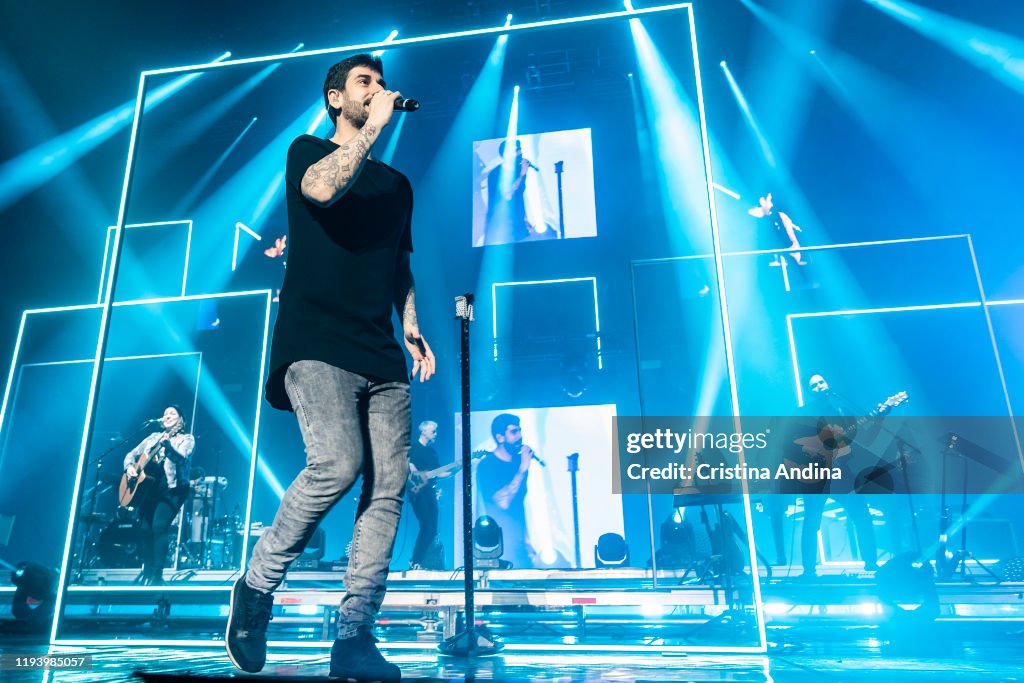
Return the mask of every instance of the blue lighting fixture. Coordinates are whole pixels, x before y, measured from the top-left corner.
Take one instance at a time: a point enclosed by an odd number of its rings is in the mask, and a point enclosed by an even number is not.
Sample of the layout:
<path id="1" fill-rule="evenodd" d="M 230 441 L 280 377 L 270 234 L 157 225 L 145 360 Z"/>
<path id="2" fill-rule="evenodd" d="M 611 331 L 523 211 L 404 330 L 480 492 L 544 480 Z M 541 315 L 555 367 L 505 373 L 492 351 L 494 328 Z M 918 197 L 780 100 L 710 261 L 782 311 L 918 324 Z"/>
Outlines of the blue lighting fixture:
<path id="1" fill-rule="evenodd" d="M 473 528 L 473 554 L 475 567 L 481 569 L 507 569 L 512 567 L 511 562 L 501 559 L 504 552 L 503 532 L 500 526 L 492 517 L 485 515 L 476 519 Z"/>

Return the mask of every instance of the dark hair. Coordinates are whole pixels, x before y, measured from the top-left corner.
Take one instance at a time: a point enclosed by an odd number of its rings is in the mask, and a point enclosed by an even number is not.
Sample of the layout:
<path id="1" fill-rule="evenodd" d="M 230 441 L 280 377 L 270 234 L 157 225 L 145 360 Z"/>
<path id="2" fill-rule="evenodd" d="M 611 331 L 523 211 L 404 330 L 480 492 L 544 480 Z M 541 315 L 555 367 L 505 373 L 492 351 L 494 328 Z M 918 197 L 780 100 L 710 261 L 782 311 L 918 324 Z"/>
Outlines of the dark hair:
<path id="1" fill-rule="evenodd" d="M 340 110 L 331 106 L 328 97 L 328 91 L 333 89 L 343 91 L 350 71 L 357 66 L 365 66 L 377 72 L 383 77 L 384 73 L 382 62 L 380 58 L 367 53 L 360 53 L 347 58 L 335 64 L 328 70 L 323 87 L 324 102 L 332 123 L 336 123 Z"/>
<path id="2" fill-rule="evenodd" d="M 517 416 L 507 413 L 502 413 L 495 417 L 492 422 L 491 429 L 492 436 L 504 435 L 508 427 L 513 425 L 518 426 L 520 425 L 520 420 Z"/>

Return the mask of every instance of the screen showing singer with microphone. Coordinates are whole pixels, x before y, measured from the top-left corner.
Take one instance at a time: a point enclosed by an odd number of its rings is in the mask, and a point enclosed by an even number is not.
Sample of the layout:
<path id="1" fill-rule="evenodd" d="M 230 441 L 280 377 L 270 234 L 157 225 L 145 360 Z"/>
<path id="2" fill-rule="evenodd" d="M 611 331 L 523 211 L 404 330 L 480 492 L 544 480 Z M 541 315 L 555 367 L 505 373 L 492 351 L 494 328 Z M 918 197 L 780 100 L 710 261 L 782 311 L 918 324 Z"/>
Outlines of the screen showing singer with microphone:
<path id="1" fill-rule="evenodd" d="M 481 246 L 567 238 L 597 236 L 593 162 L 590 128 L 534 134 L 474 142 L 475 173 L 473 199 L 473 246 Z"/>
<path id="2" fill-rule="evenodd" d="M 582 406 L 521 408 L 472 412 L 471 443 L 475 454 L 485 454 L 473 464 L 473 508 L 474 522 L 487 515 L 500 528 L 502 536 L 501 561 L 511 563 L 511 569 L 595 567 L 593 549 L 602 533 L 624 533 L 622 498 L 613 494 L 607 480 L 612 467 L 612 417 L 617 413 L 614 405 Z M 461 511 L 457 509 L 452 542 L 456 557 L 461 557 Z M 455 415 L 455 434 L 461 434 L 461 413 Z M 575 455 L 578 467 L 572 472 L 570 457 Z M 461 485 L 461 473 L 455 475 L 456 491 Z M 574 489 L 577 520 L 574 521 Z"/>

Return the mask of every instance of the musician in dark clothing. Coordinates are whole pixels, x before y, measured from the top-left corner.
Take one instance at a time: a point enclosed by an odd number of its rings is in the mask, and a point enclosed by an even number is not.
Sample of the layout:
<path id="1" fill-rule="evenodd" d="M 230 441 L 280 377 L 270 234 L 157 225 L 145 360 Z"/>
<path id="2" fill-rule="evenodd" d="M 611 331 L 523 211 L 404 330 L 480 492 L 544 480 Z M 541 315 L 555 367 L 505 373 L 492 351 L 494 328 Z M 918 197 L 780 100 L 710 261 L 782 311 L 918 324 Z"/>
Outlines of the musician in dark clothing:
<path id="1" fill-rule="evenodd" d="M 871 515 L 867 499 L 853 492 L 852 485 L 855 471 L 848 466 L 860 446 L 856 443 L 830 443 L 827 435 L 824 443 L 812 432 L 799 440 L 804 454 L 811 460 L 822 460 L 821 452 L 829 451 L 834 458 L 834 464 L 842 469 L 844 485 L 838 486 L 832 481 L 814 491 L 804 491 L 804 519 L 801 537 L 801 554 L 804 576 L 809 578 L 817 575 L 818 537 L 826 503 L 830 497 L 842 506 L 847 516 L 853 523 L 860 555 L 864 562 L 866 571 L 877 571 L 877 551 Z M 819 424 L 826 420 L 830 425 L 848 426 L 856 421 L 839 401 L 826 380 L 821 374 L 813 374 L 809 380 L 810 399 L 805 407 L 805 413 L 815 417 Z M 873 424 L 860 434 L 860 442 L 867 443 L 877 435 Z"/>
<path id="2" fill-rule="evenodd" d="M 429 420 L 420 423 L 419 427 L 420 437 L 412 443 L 409 456 L 410 466 L 409 484 L 407 488 L 414 513 L 420 525 L 410 561 L 410 569 L 443 569 L 441 554 L 437 550 L 439 543 L 437 538 L 439 509 L 438 502 L 440 491 L 436 488 L 434 480 L 451 476 L 452 471 L 441 473 L 424 478 L 421 474 L 440 468 L 439 459 L 435 449 L 430 446 L 437 438 L 437 423 Z"/>
<path id="3" fill-rule="evenodd" d="M 764 197 L 760 197 L 758 206 L 749 209 L 748 214 L 762 220 L 758 223 L 765 223 L 770 226 L 774 241 L 779 247 L 787 249 L 797 249 L 801 246 L 796 233 L 802 230 L 785 211 L 781 210 L 775 201 L 771 192 Z M 794 264 L 801 266 L 807 265 L 807 261 L 802 255 L 800 251 L 789 251 L 776 256 L 776 260 L 773 265 L 780 264 L 782 259 L 791 259 Z"/>
<path id="4" fill-rule="evenodd" d="M 528 472 L 534 453 L 529 446 L 524 445 L 519 417 L 504 412 L 493 419 L 491 431 L 497 445 L 493 452 L 482 459 L 477 465 L 475 480 L 484 509 L 477 512 L 477 516 L 486 514 L 495 520 L 503 532 L 504 558 L 510 560 L 515 568 L 530 568 L 532 564 L 525 509 Z"/>
<path id="5" fill-rule="evenodd" d="M 126 455 L 124 462 L 125 472 L 131 480 L 140 475 L 137 466 L 141 457 L 148 453 L 149 458 L 142 468 L 145 476 L 131 501 L 138 509 L 142 533 L 141 546 L 142 571 L 136 581 L 145 585 L 159 585 L 163 583 L 163 571 L 168 549 L 170 525 L 187 498 L 189 491 L 189 465 L 195 442 L 193 435 L 187 432 L 184 419 L 179 408 L 172 405 L 167 407 L 159 421 L 164 430 L 152 433 Z"/>

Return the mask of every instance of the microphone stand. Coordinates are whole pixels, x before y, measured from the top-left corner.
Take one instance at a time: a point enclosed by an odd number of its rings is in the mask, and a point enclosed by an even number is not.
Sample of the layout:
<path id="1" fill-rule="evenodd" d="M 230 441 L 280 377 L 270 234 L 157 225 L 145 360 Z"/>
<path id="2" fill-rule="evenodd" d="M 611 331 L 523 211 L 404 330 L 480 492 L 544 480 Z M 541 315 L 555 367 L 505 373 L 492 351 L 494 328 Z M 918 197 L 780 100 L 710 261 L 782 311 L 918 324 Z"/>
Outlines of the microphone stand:
<path id="1" fill-rule="evenodd" d="M 499 639 L 492 637 L 482 628 L 478 629 L 475 623 L 472 492 L 471 416 L 470 403 L 470 346 L 469 323 L 473 321 L 473 294 L 468 293 L 456 298 L 456 318 L 460 319 L 461 335 L 460 364 L 461 368 L 462 466 L 462 485 L 464 585 L 465 606 L 464 611 L 465 630 L 442 642 L 438 647 L 440 654 L 468 658 L 495 654 L 505 647 Z"/>
<path id="2" fill-rule="evenodd" d="M 923 560 L 923 553 L 916 511 L 914 506 L 909 474 L 909 461 L 907 453 L 908 449 L 920 455 L 923 451 L 905 439 L 897 432 L 892 430 L 884 424 L 879 424 L 879 432 L 884 432 L 893 437 L 897 447 L 897 462 L 902 476 L 914 539 L 916 553 L 919 560 Z M 846 404 L 849 408 L 853 409 L 855 415 L 869 415 L 871 411 L 865 412 L 860 410 L 860 406 L 845 396 L 830 388 L 829 393 Z M 880 416 L 886 416 L 888 412 Z"/>
<path id="3" fill-rule="evenodd" d="M 88 537 L 96 510 L 96 498 L 101 482 L 101 474 L 104 458 L 135 438 L 152 424 L 152 420 L 147 420 L 143 425 L 101 453 L 97 457 L 87 460 L 88 465 L 96 464 L 96 472 L 93 486 L 89 494 L 89 510 L 87 518 L 91 521 L 87 522 L 88 527 L 85 534 L 81 534 L 81 541 L 78 566 L 74 579 L 76 583 L 82 582 L 88 562 L 92 560 L 87 554 L 90 549 Z"/>
<path id="4" fill-rule="evenodd" d="M 563 187 L 562 177 L 564 165 L 564 161 L 559 161 L 554 164 L 557 180 L 558 207 L 559 211 L 559 239 L 563 239 L 565 227 L 564 216 L 564 210 Z"/>
<path id="5" fill-rule="evenodd" d="M 577 569 L 581 569 L 581 553 L 580 544 L 579 521 L 577 478 L 577 473 L 579 469 L 579 453 L 573 453 L 567 457 L 568 471 L 571 475 L 571 484 L 573 519 L 575 566 Z"/>

